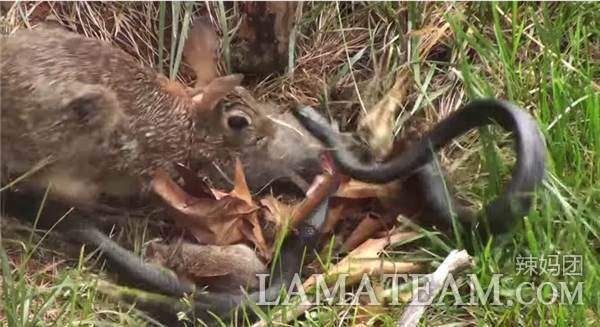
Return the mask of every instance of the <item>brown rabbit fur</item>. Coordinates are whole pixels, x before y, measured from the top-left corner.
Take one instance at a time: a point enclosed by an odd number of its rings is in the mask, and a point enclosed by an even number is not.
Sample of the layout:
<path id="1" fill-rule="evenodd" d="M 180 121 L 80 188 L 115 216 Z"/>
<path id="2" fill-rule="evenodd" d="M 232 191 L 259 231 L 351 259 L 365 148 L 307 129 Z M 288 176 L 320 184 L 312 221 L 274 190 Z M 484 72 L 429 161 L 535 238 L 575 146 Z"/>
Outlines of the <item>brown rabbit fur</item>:
<path id="1" fill-rule="evenodd" d="M 250 186 L 255 190 L 282 176 L 299 175 L 309 176 L 317 165 L 318 142 L 298 124 L 292 116 L 271 105 L 257 102 L 247 91 L 238 86 L 241 78 L 236 75 L 215 78 L 204 86 L 191 90 L 141 65 L 129 55 L 100 41 L 55 28 L 47 29 L 22 30 L 1 40 L 1 82 L 3 182 L 26 172 L 43 160 L 50 162 L 21 185 L 37 189 L 47 188 L 48 182 L 53 182 L 53 193 L 59 197 L 78 202 L 96 201 L 100 196 L 120 197 L 137 195 L 142 189 L 152 172 L 159 168 L 172 172 L 172 165 L 177 162 L 192 165 L 220 187 L 225 187 L 232 171 L 235 156 L 242 159 Z"/>
<path id="2" fill-rule="evenodd" d="M 97 209 L 132 198 L 143 200 L 155 170 L 163 169 L 175 176 L 173 163 L 185 163 L 219 188 L 227 188 L 233 175 L 235 158 L 241 159 L 249 188 L 257 190 L 282 177 L 291 178 L 303 187 L 318 171 L 319 142 L 306 131 L 292 115 L 273 105 L 256 101 L 248 91 L 238 86 L 242 77 L 236 75 L 215 78 L 215 70 L 202 75 L 210 64 L 202 60 L 193 68 L 200 77 L 194 88 L 187 88 L 141 65 L 130 55 L 99 40 L 87 38 L 58 28 L 39 28 L 31 30 L 21 30 L 0 40 L 1 101 L 1 160 L 2 186 L 11 182 L 11 192 L 1 193 L 7 206 L 36 207 L 35 198 L 51 184 L 50 201 L 45 203 L 44 212 L 58 212 L 73 205 L 78 208 L 69 217 L 70 223 L 59 224 L 67 237 L 100 250 L 108 263 L 107 267 L 130 285 L 155 292 L 177 297 L 194 292 L 195 286 L 178 278 L 165 269 L 148 264 L 103 234 L 97 226 L 102 222 Z M 198 293 L 193 311 L 225 314 L 243 302 L 240 295 Z M 282 252 L 284 270 L 281 279 L 298 271 L 305 246 L 315 243 L 312 234 L 295 237 L 285 243 Z M 179 309 L 161 305 L 154 308 L 172 317 Z M 189 58 L 202 49 L 191 45 L 185 54 Z"/>

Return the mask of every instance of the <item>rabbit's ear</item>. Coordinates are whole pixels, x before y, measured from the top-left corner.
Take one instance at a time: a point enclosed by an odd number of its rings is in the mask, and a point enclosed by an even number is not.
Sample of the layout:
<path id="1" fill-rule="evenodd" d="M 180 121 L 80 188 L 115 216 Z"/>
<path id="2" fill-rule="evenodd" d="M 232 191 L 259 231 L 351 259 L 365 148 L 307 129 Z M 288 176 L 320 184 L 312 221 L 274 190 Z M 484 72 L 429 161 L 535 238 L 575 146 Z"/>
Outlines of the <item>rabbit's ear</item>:
<path id="1" fill-rule="evenodd" d="M 195 88 L 205 87 L 217 77 L 217 68 L 219 40 L 217 35 L 208 18 L 200 18 L 195 21 L 188 35 L 183 51 L 183 56 L 185 61 L 192 69 L 196 76 Z"/>
<path id="2" fill-rule="evenodd" d="M 238 74 L 233 74 L 222 77 L 218 77 L 212 80 L 206 87 L 194 88 L 191 95 L 196 112 L 207 112 L 212 110 L 218 102 L 234 90 L 234 88 L 240 85 L 244 75 Z"/>

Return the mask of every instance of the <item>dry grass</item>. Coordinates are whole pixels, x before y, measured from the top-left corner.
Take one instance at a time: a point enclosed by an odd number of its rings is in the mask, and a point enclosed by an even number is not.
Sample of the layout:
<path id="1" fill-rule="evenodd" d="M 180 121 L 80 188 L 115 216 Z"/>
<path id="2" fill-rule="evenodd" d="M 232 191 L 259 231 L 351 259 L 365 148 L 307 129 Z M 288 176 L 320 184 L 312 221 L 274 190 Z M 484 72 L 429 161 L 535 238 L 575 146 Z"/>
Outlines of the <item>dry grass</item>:
<path id="1" fill-rule="evenodd" d="M 407 126 L 415 125 L 420 127 L 436 122 L 464 102 L 466 94 L 459 85 L 455 70 L 436 65 L 438 61 L 453 61 L 446 42 L 453 37 L 443 16 L 450 12 L 464 11 L 467 4 L 422 4 L 419 17 L 424 17 L 419 26 L 408 26 L 409 4 L 405 3 L 383 5 L 343 3 L 313 3 L 302 5 L 302 14 L 296 17 L 297 30 L 293 74 L 261 76 L 248 79 L 251 84 L 247 85 L 260 99 L 273 101 L 285 106 L 295 103 L 324 106 L 331 116 L 337 118 L 343 130 L 355 130 L 361 113 L 366 114 L 393 86 L 396 79 L 404 81 L 400 86 L 408 96 L 397 101 L 401 106 L 391 108 L 395 134 Z M 158 62 L 159 4 L 147 2 L 140 3 L 94 2 L 60 3 L 24 3 L 9 8 L 3 23 L 5 30 L 13 31 L 18 28 L 30 27 L 49 19 L 73 31 L 109 42 L 121 48 L 147 65 L 156 67 Z M 208 2 L 194 4 L 192 17 L 209 16 L 217 30 L 221 30 L 218 3 Z M 166 9 L 164 51 L 161 67 L 168 67 L 171 54 L 171 11 Z M 229 32 L 234 37 L 241 13 L 235 7 L 227 12 Z M 178 79 L 188 85 L 193 83 L 193 73 L 185 66 L 178 73 Z M 442 90 L 432 100 L 430 89 Z M 417 115 L 417 122 L 405 123 Z M 220 66 L 224 67 L 225 58 L 221 58 Z"/>
<path id="2" fill-rule="evenodd" d="M 298 21 L 299 25 L 296 46 L 294 76 L 268 76 L 249 86 L 264 98 L 281 102 L 296 101 L 316 106 L 325 92 L 335 101 L 355 102 L 360 99 L 365 100 L 364 107 L 368 108 L 392 85 L 396 71 L 400 68 L 413 64 L 412 60 L 422 60 L 438 51 L 443 51 L 444 38 L 438 38 L 436 30 L 446 34 L 442 13 L 452 9 L 452 5 L 425 5 L 424 9 L 432 13 L 420 29 L 408 31 L 406 26 L 402 26 L 396 18 L 407 15 L 407 4 L 394 4 L 385 9 L 369 5 L 315 3 L 303 5 L 303 14 Z M 13 31 L 19 28 L 35 26 L 45 20 L 52 20 L 73 31 L 109 42 L 123 49 L 147 65 L 156 66 L 158 58 L 159 3 L 82 2 L 78 3 L 22 3 L 9 9 L 3 21 L 4 31 Z M 216 28 L 220 30 L 217 14 L 217 3 L 196 3 L 192 16 L 209 16 Z M 412 58 L 406 35 L 423 36 L 420 42 L 427 44 L 418 59 Z M 170 57 L 170 11 L 167 9 L 165 39 L 165 62 Z M 236 32 L 235 26 L 239 19 L 239 11 L 231 10 L 228 15 L 231 34 Z M 188 72 L 184 70 L 178 77 L 189 84 Z M 353 62 L 352 68 L 348 67 L 348 59 Z"/>

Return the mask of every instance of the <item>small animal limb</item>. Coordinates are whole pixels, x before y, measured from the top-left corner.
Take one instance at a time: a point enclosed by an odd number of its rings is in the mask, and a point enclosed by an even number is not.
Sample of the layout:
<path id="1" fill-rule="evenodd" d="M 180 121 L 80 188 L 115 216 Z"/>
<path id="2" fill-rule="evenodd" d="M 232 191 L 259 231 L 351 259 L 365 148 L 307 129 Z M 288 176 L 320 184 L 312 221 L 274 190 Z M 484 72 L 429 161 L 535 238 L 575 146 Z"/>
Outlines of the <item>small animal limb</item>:
<path id="1" fill-rule="evenodd" d="M 197 289 L 194 284 L 180 279 L 169 269 L 145 262 L 142 258 L 121 246 L 101 231 L 100 226 L 109 226 L 116 222 L 114 219 L 106 218 L 102 214 L 94 216 L 93 212 L 101 211 L 112 217 L 115 213 L 108 209 L 96 210 L 79 205 L 75 209 L 59 200 L 49 199 L 45 202 L 38 226 L 44 228 L 54 228 L 70 240 L 84 244 L 91 250 L 98 249 L 101 255 L 107 262 L 106 268 L 117 275 L 124 284 L 141 290 L 130 289 L 125 293 L 119 293 L 125 301 L 136 303 L 136 294 L 156 294 L 156 297 L 144 296 L 142 306 L 152 309 L 160 308 L 159 312 L 155 312 L 162 319 L 173 320 L 179 312 L 185 311 L 188 316 L 214 321 L 212 314 L 222 317 L 228 317 L 231 312 L 237 308 L 264 299 L 271 303 L 280 295 L 280 289 L 288 287 L 294 277 L 300 270 L 305 254 L 310 255 L 318 243 L 324 221 L 327 215 L 328 195 L 296 228 L 297 232 L 290 232 L 284 241 L 268 288 L 262 294 L 257 291 L 246 295 L 227 293 L 207 292 Z M 8 190 L 2 193 L 2 212 L 9 215 L 27 217 L 36 217 L 36 211 L 32 203 L 39 203 L 40 196 L 31 193 Z M 179 299 L 187 295 L 193 296 L 194 301 L 189 309 Z M 69 216 L 55 226 L 55 217 L 69 211 Z"/>
<path id="2" fill-rule="evenodd" d="M 127 284 L 144 290 L 162 294 L 177 298 L 192 294 L 194 298 L 194 303 L 188 315 L 204 319 L 211 320 L 211 313 L 221 317 L 226 316 L 238 307 L 264 299 L 272 303 L 279 295 L 282 287 L 286 288 L 300 270 L 305 253 L 310 254 L 315 247 L 321 234 L 321 229 L 327 214 L 328 196 L 310 214 L 307 220 L 302 222 L 297 229 L 297 233 L 290 233 L 286 238 L 282 246 L 279 262 L 277 264 L 279 269 L 273 269 L 277 273 L 271 279 L 271 286 L 265 290 L 263 295 L 257 291 L 244 296 L 236 294 L 209 292 L 204 292 L 196 289 L 195 285 L 177 278 L 174 273 L 165 268 L 159 267 L 145 262 L 139 257 L 119 245 L 95 227 L 88 225 L 81 225 L 72 229 L 69 233 L 70 237 L 99 250 L 107 261 L 110 270 L 117 273 Z M 162 308 L 162 314 L 169 312 L 175 316 L 182 306 L 178 305 L 171 308 Z"/>
<path id="3" fill-rule="evenodd" d="M 360 180 L 375 183 L 383 183 L 395 180 L 404 180 L 416 173 L 425 177 L 423 184 L 429 190 L 425 197 L 441 219 L 447 220 L 449 209 L 445 196 L 448 192 L 439 189 L 442 184 L 426 166 L 432 162 L 434 152 L 439 150 L 455 138 L 474 128 L 497 123 L 506 130 L 512 132 L 516 142 L 517 161 L 513 169 L 511 181 L 506 185 L 502 194 L 486 206 L 483 212 L 487 215 L 490 229 L 494 234 L 508 231 L 519 216 L 526 214 L 531 205 L 532 193 L 544 178 L 546 154 L 543 138 L 534 119 L 527 113 L 510 103 L 491 99 L 480 99 L 469 103 L 446 118 L 400 155 L 386 162 L 362 163 L 325 119 L 311 107 L 302 107 L 295 112 L 297 118 L 312 134 L 323 142 L 330 150 L 335 163 L 343 173 Z"/>
<path id="4" fill-rule="evenodd" d="M 141 257 L 137 256 L 130 251 L 122 247 L 94 226 L 86 226 L 82 224 L 81 226 L 69 229 L 68 237 L 99 250 L 109 263 L 109 269 L 115 272 L 129 284 L 141 289 L 174 296 L 181 296 L 186 293 L 190 294 L 195 291 L 195 286 L 191 283 L 179 280 L 175 274 L 167 269 L 145 263 Z"/>

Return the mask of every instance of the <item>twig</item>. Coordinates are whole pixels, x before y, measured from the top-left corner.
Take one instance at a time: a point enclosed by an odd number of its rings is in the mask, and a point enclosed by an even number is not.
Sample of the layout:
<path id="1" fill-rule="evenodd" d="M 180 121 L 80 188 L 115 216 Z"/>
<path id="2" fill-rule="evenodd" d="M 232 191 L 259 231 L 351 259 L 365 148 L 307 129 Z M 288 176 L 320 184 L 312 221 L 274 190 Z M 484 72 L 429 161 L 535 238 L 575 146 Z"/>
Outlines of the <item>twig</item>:
<path id="1" fill-rule="evenodd" d="M 340 182 L 338 177 L 328 173 L 324 173 L 316 178 L 308 192 L 306 198 L 294 212 L 291 221 L 291 226 L 295 227 L 313 211 L 317 208 L 320 203 L 326 198 L 337 191 Z"/>
<path id="2" fill-rule="evenodd" d="M 429 281 L 425 286 L 421 288 L 414 294 L 413 299 L 404 312 L 397 324 L 398 327 L 409 327 L 416 326 L 424 313 L 427 307 L 421 303 L 428 303 L 438 295 L 442 288 L 446 279 L 450 273 L 456 272 L 472 266 L 472 259 L 465 250 L 453 250 L 446 258 L 434 273 L 427 275 Z"/>

